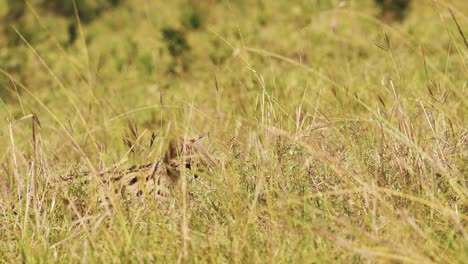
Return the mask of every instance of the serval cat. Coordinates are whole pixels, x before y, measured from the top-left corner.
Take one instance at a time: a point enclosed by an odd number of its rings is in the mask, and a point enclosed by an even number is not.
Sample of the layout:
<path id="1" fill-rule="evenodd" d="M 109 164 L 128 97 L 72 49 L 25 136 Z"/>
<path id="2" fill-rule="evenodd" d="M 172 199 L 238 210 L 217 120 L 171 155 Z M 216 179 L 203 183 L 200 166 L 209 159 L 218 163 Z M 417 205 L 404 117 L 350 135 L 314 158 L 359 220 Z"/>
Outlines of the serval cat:
<path id="1" fill-rule="evenodd" d="M 132 204 L 141 202 L 145 199 L 154 199 L 158 205 L 165 202 L 181 177 L 182 173 L 187 173 L 187 175 L 192 175 L 196 172 L 199 162 L 197 156 L 201 146 L 204 137 L 199 137 L 195 138 L 181 138 L 172 140 L 169 145 L 164 157 L 155 162 L 142 165 L 136 165 L 126 169 L 115 168 L 97 173 L 97 179 L 93 177 L 92 172 L 86 172 L 79 175 L 88 177 L 83 184 L 89 184 L 93 179 L 96 179 L 101 190 L 104 190 L 104 194 L 113 193 L 115 197 L 121 200 Z M 98 200 L 99 203 L 109 200 L 109 195 L 101 195 Z M 77 175 L 68 175 L 64 180 L 72 180 L 77 178 Z"/>

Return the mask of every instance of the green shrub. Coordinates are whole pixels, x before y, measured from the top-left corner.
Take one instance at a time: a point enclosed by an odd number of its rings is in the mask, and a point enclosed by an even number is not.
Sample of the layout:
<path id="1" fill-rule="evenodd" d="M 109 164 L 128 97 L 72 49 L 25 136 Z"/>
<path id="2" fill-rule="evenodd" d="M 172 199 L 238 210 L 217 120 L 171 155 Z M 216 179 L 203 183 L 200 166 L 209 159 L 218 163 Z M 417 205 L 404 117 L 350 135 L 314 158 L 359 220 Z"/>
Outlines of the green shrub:
<path id="1" fill-rule="evenodd" d="M 182 23 L 185 28 L 192 30 L 198 29 L 202 27 L 203 23 L 203 18 L 202 14 L 199 10 L 195 9 L 192 9 L 184 15 L 182 19 Z"/>
<path id="2" fill-rule="evenodd" d="M 173 57 L 177 57 L 179 56 L 186 51 L 190 50 L 190 47 L 183 32 L 179 30 L 169 27 L 164 27 L 162 30 L 162 34 L 168 50 Z"/>
<path id="3" fill-rule="evenodd" d="M 381 15 L 382 19 L 389 21 L 398 20 L 400 21 L 403 20 L 409 8 L 410 2 L 410 0 L 375 0 L 376 4 L 380 7 L 381 11 Z"/>

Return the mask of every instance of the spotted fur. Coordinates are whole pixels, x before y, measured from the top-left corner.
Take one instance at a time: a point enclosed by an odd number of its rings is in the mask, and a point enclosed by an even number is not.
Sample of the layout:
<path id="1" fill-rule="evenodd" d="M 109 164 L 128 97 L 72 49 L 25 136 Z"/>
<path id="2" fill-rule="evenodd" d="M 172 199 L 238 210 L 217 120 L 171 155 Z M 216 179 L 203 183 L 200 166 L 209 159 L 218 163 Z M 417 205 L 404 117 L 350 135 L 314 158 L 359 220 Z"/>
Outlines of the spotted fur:
<path id="1" fill-rule="evenodd" d="M 87 184 L 92 180 L 97 180 L 99 185 L 107 192 L 112 192 L 118 197 L 127 202 L 140 202 L 146 199 L 153 199 L 158 203 L 165 202 L 172 191 L 183 174 L 192 175 L 196 172 L 198 165 L 197 153 L 198 153 L 203 137 L 199 137 L 192 139 L 185 139 L 183 138 L 172 140 L 163 158 L 155 162 L 142 165 L 136 165 L 126 169 L 121 169 L 117 168 L 99 172 L 97 179 L 89 172 L 83 173 L 79 176 L 88 176 Z M 67 179 L 77 178 L 78 177 L 69 175 Z M 104 197 L 107 201 L 110 195 L 105 195 Z M 100 197 L 101 202 L 103 197 Z"/>

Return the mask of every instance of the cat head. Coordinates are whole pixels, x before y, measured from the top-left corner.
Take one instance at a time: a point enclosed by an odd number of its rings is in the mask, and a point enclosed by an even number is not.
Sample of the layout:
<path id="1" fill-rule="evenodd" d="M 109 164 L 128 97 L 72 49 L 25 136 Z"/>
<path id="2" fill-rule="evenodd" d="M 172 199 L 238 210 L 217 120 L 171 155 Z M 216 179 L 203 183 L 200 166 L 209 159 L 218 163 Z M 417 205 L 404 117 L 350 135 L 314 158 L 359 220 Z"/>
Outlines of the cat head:
<path id="1" fill-rule="evenodd" d="M 207 136 L 199 136 L 194 138 L 188 138 L 182 137 L 173 139 L 170 143 L 164 157 L 164 162 L 169 176 L 173 181 L 177 181 L 181 177 L 182 173 L 186 173 L 190 175 L 198 176 L 193 174 L 197 171 L 199 163 L 197 156 L 201 149 L 201 145 L 204 140 Z"/>

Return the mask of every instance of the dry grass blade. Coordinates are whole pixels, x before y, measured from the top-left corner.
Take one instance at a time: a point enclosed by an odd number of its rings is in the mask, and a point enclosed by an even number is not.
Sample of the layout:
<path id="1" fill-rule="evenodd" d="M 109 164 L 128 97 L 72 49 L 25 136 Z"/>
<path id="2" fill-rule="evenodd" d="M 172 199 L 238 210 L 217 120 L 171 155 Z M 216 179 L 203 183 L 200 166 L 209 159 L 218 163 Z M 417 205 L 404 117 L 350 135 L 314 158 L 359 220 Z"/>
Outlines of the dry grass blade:
<path id="1" fill-rule="evenodd" d="M 0 79 L 0 263 L 47 262 L 71 263 L 90 262 L 192 263 L 467 263 L 468 183 L 466 178 L 468 149 L 466 78 L 466 1 L 432 1 L 430 5 L 407 5 L 409 1 L 384 0 L 375 5 L 365 1 L 184 1 L 148 1 L 80 0 L 20 1 L 0 1 L 0 13 L 7 16 L 0 35 Z"/>
<path id="2" fill-rule="evenodd" d="M 464 42 L 466 48 L 468 49 L 468 43 L 463 32 L 463 31 L 460 26 L 452 10 L 450 8 L 449 10 L 453 20 L 457 27 L 458 31 Z"/>

